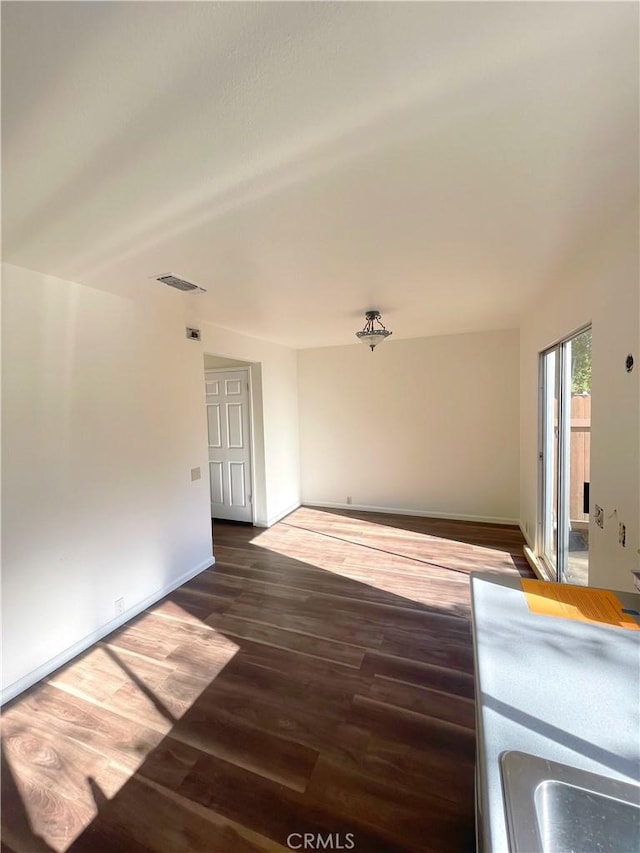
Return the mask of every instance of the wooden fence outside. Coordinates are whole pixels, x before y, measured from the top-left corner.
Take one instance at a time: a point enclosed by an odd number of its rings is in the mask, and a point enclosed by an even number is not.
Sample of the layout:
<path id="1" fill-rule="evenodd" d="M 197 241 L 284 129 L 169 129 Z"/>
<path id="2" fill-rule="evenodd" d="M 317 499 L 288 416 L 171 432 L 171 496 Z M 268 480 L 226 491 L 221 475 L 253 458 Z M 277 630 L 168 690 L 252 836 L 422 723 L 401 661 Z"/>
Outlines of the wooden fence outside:
<path id="1" fill-rule="evenodd" d="M 570 521 L 575 522 L 588 522 L 589 515 L 583 512 L 583 487 L 585 482 L 590 482 L 590 457 L 591 395 L 574 395 L 571 399 L 571 429 L 570 452 Z"/>

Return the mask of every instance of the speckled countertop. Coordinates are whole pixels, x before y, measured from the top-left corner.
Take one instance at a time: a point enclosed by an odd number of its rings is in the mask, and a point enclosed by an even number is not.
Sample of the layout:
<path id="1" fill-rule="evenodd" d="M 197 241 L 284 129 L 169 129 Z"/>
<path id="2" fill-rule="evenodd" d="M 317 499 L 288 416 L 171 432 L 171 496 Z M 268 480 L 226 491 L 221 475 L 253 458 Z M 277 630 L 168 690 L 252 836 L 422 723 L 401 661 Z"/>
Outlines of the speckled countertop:
<path id="1" fill-rule="evenodd" d="M 502 751 L 519 750 L 583 769 L 627 781 L 640 782 L 640 632 L 530 613 L 519 579 L 488 573 L 474 573 L 471 577 L 473 627 L 476 676 L 479 839 L 484 853 L 501 853 L 509 850 L 499 759 Z M 627 606 L 640 610 L 640 595 L 617 593 Z"/>

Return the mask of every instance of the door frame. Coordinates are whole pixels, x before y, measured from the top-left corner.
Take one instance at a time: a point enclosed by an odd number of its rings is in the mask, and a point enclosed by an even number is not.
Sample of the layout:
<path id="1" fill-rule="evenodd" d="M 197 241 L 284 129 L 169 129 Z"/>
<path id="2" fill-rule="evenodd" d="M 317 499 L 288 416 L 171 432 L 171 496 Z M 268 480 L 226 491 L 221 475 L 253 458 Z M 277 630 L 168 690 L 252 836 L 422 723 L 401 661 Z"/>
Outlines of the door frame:
<path id="1" fill-rule="evenodd" d="M 540 566 L 549 581 L 557 581 L 557 554 L 555 568 L 549 564 L 545 557 L 545 523 L 547 507 L 547 469 L 545 453 L 545 442 L 548 414 L 546 402 L 545 357 L 548 353 L 558 347 L 558 342 L 539 352 L 538 357 L 538 466 L 537 522 L 535 541 L 535 552 Z M 558 365 L 556 365 L 556 377 L 558 374 Z"/>
<path id="2" fill-rule="evenodd" d="M 581 334 L 592 328 L 592 322 L 587 322 L 543 349 L 538 354 L 538 496 L 537 504 L 538 522 L 536 526 L 535 551 L 539 564 L 549 580 L 560 583 L 564 581 L 560 557 L 561 537 L 567 538 L 569 530 L 569 521 L 565 501 L 561 499 L 570 477 L 570 461 L 566 451 L 570 446 L 571 414 L 570 402 L 571 372 L 571 364 L 567 358 L 564 345 Z M 545 391 L 545 356 L 555 349 L 557 358 L 556 371 L 558 382 L 558 458 L 557 469 L 558 511 L 556 541 L 556 570 L 546 560 L 544 550 L 544 533 L 546 502 L 547 470 L 545 455 L 545 425 L 547 418 Z M 567 404 L 569 400 L 569 417 L 567 417 Z"/>
<path id="3" fill-rule="evenodd" d="M 255 436 L 254 423 L 253 386 L 250 366 L 243 367 L 217 368 L 204 368 L 205 383 L 208 375 L 219 373 L 242 373 L 245 378 L 248 390 L 248 400 L 249 404 L 248 415 L 248 421 L 249 439 L 248 443 L 249 457 L 249 480 L 251 493 L 249 498 L 251 509 L 251 524 L 255 527 L 256 515 L 256 506 L 255 497 L 256 489 L 254 461 L 255 457 L 254 434 Z M 211 495 L 211 470 L 209 462 L 208 443 L 207 438 L 207 468 L 209 484 L 209 495 Z M 206 407 L 206 393 L 205 395 L 205 409 Z"/>

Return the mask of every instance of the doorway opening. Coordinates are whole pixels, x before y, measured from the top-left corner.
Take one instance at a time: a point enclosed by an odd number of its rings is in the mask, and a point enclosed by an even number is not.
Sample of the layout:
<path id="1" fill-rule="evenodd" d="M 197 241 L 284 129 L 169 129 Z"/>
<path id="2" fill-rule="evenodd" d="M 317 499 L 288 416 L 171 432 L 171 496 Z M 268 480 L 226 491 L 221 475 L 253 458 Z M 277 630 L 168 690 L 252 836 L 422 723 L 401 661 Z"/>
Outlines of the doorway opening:
<path id="1" fill-rule="evenodd" d="M 592 331 L 589 325 L 544 351 L 540 355 L 540 514 L 537 552 L 551 580 L 587 586 L 589 569 L 589 504 L 591 428 L 591 357 Z"/>

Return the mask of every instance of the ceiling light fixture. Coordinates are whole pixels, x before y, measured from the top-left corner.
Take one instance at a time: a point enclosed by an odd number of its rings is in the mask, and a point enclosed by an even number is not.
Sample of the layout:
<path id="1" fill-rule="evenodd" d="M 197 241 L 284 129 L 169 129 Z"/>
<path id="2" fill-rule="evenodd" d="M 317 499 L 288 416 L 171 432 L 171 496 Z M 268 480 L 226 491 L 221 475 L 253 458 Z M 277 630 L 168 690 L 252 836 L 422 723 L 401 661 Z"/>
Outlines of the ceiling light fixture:
<path id="1" fill-rule="evenodd" d="M 183 292 L 191 292 L 195 291 L 200 292 L 207 292 L 204 288 L 171 274 L 166 274 L 159 276 L 153 276 L 154 279 L 164 284 L 172 287 Z"/>
<path id="2" fill-rule="evenodd" d="M 370 310 L 365 313 L 366 321 L 364 328 L 360 331 L 356 333 L 357 338 L 370 347 L 372 352 L 377 344 L 383 341 L 393 333 L 386 329 L 381 320 L 380 312 L 376 310 Z M 373 323 L 377 323 L 380 328 L 375 328 Z"/>

